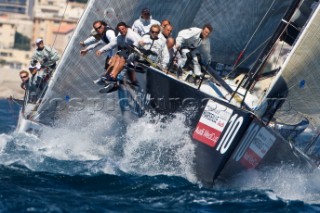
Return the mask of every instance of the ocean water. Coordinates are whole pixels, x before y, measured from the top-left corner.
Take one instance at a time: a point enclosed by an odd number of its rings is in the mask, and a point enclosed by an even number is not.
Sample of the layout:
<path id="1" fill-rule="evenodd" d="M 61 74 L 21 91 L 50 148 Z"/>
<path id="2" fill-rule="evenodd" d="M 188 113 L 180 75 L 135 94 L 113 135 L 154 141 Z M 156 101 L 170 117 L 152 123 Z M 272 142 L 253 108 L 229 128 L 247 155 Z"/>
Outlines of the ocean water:
<path id="1" fill-rule="evenodd" d="M 319 173 L 306 174 L 291 168 L 271 168 L 266 171 L 257 172 L 252 171 L 242 175 L 228 185 L 217 185 L 212 188 L 205 188 L 197 180 L 192 169 L 193 155 L 193 147 L 187 137 L 187 129 L 181 125 L 184 115 L 177 115 L 171 119 L 145 117 L 126 127 L 121 126 L 118 117 L 89 116 L 85 114 L 75 114 L 58 123 L 56 127 L 44 129 L 40 137 L 28 134 L 15 132 L 19 110 L 19 106 L 6 100 L 0 100 L 0 212 L 183 212 L 320 212 L 320 182 Z"/>

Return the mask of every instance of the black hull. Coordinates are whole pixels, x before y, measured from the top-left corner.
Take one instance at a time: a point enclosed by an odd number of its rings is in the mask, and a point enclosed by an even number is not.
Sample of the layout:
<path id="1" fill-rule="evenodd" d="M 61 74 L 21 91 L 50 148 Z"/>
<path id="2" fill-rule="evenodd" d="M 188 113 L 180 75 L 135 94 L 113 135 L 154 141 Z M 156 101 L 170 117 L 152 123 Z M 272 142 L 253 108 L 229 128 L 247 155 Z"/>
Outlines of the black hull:
<path id="1" fill-rule="evenodd" d="M 162 114 L 169 114 L 177 112 L 181 112 L 186 113 L 187 117 L 186 123 L 190 126 L 190 136 L 196 145 L 195 154 L 195 170 L 197 178 L 205 185 L 209 186 L 213 185 L 216 179 L 225 181 L 239 173 L 249 169 L 258 169 L 267 166 L 281 164 L 284 162 L 296 164 L 298 166 L 303 166 L 307 165 L 313 167 L 308 159 L 301 152 L 293 150 L 292 146 L 273 130 L 262 123 L 255 115 L 248 111 L 241 109 L 205 93 L 160 71 L 150 68 L 145 68 L 145 74 L 138 73 L 138 77 L 140 89 L 133 91 L 131 86 L 127 85 L 122 85 L 122 91 L 130 91 L 128 97 L 131 110 L 135 115 L 141 115 L 145 109 L 149 109 Z"/>

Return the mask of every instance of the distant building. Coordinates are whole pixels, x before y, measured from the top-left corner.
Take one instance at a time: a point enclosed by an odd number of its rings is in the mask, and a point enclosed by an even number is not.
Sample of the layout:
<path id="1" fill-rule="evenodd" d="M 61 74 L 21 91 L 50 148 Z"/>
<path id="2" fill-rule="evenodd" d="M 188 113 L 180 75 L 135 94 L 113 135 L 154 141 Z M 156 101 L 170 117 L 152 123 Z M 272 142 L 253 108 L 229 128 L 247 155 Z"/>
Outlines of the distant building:
<path id="1" fill-rule="evenodd" d="M 32 29 L 33 23 L 29 16 L 21 14 L 17 15 L 10 13 L 6 14 L 1 14 L 0 17 L 0 60 L 0 66 L 5 65 L 13 69 L 21 69 L 27 67 L 30 60 L 30 54 L 33 52 L 13 49 L 15 42 L 15 37 L 16 31 L 30 38 L 32 37 Z"/>
<path id="2" fill-rule="evenodd" d="M 11 49 L 0 49 L 0 57 L 3 62 L 1 61 L 2 64 L 4 62 L 3 66 L 4 65 L 8 66 L 12 69 L 24 69 L 28 67 L 29 65 L 30 60 L 31 56 L 32 53 L 28 51 L 24 51 Z"/>
<path id="3" fill-rule="evenodd" d="M 71 24 L 63 23 L 56 29 L 53 32 L 54 35 L 56 40 L 54 45 L 59 52 L 62 53 L 69 42 L 72 36 L 74 30 L 76 26 L 75 24 Z"/>
<path id="4" fill-rule="evenodd" d="M 0 15 L 0 48 L 9 49 L 9 48 L 13 48 L 14 44 L 14 40 L 16 31 L 15 24 L 13 20 L 10 20 L 8 15 L 2 15 L 4 14 Z"/>
<path id="5" fill-rule="evenodd" d="M 10 18 L 11 19 L 15 20 L 16 26 L 16 32 L 17 32 L 29 38 L 30 39 L 32 39 L 33 35 L 33 19 L 28 16 L 24 15 L 15 15 Z"/>
<path id="6" fill-rule="evenodd" d="M 60 35 L 58 39 L 57 35 L 65 33 L 65 27 L 63 27 L 63 33 L 62 31 L 57 32 L 57 30 L 62 29 L 61 25 L 62 26 L 71 26 L 71 25 L 75 26 L 77 23 L 79 18 L 82 14 L 84 10 L 85 5 L 83 4 L 69 2 L 67 5 L 66 1 L 58 0 L 59 1 L 53 0 L 40 0 L 36 7 L 34 17 L 34 26 L 33 30 L 34 34 L 32 40 L 34 41 L 39 37 L 43 38 L 46 45 L 52 45 L 58 50 L 64 50 L 66 43 L 65 41 L 58 41 L 63 38 Z M 75 28 L 73 26 L 72 30 Z M 63 46 L 59 46 L 63 44 Z"/>
<path id="7" fill-rule="evenodd" d="M 78 3 L 65 0 L 0 0 L 0 67 L 4 65 L 14 69 L 25 69 L 29 66 L 30 57 L 35 49 L 35 40 L 39 37 L 43 38 L 45 45 L 51 45 L 62 54 L 69 41 L 78 21 L 84 10 L 85 4 Z M 25 51 L 13 49 L 15 43 L 20 41 L 15 41 L 15 36 L 17 32 L 31 40 L 31 51 Z"/>
<path id="8" fill-rule="evenodd" d="M 30 15 L 28 16 L 32 17 L 33 10 L 34 4 L 34 0 L 0 0 L 0 12 L 14 13 Z"/>

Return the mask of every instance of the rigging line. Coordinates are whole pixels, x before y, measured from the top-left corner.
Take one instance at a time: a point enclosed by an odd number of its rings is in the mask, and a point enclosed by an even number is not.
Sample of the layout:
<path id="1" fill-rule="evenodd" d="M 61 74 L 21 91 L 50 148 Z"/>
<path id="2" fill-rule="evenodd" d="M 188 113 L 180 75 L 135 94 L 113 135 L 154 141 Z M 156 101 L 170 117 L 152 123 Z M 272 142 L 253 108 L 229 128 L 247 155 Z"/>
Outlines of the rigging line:
<path id="1" fill-rule="evenodd" d="M 269 51 L 268 49 L 268 54 L 264 56 L 264 57 L 259 60 L 262 60 L 263 58 L 263 63 L 262 63 L 256 68 L 255 68 L 256 72 L 249 76 L 251 79 L 249 82 L 247 79 L 247 83 L 250 83 L 250 87 L 248 85 L 247 88 L 247 89 L 251 89 L 249 88 L 255 85 L 253 84 L 258 80 L 256 79 L 255 79 L 261 71 L 265 65 L 266 63 L 270 58 L 269 58 L 273 51 L 278 45 L 276 42 L 274 42 L 270 49 Z M 284 19 L 282 20 L 285 24 L 285 25 L 281 31 L 278 37 L 277 36 L 278 40 L 286 30 L 288 26 L 290 23 L 284 20 Z M 281 48 L 279 53 L 279 57 L 277 58 L 279 59 L 282 48 Z M 245 95 L 247 95 L 247 90 L 246 93 Z M 278 59 L 277 61 L 276 63 L 278 63 Z M 253 68 L 250 69 L 253 70 Z M 269 87 L 271 85 L 270 83 Z M 256 66 L 252 66 L 254 67 Z M 251 80 L 251 84 L 250 82 Z"/>
<path id="2" fill-rule="evenodd" d="M 82 18 L 84 14 L 84 13 L 83 11 L 77 22 L 76 27 L 78 26 L 79 22 Z M 69 40 L 67 45 L 64 49 L 62 55 L 64 54 L 65 50 L 66 50 L 68 45 L 69 45 L 71 39 L 70 40 Z M 67 0 L 67 3 L 64 13 L 66 12 L 66 7 L 67 9 L 68 5 L 69 0 Z M 74 32 L 75 34 L 75 28 L 72 32 L 72 33 L 71 37 L 72 39 Z M 88 2 L 87 1 L 86 8 L 88 6 Z M 59 28 L 60 30 L 60 25 Z M 55 68 L 54 71 L 56 70 Z M 63 16 L 64 18 L 64 15 Z"/>
<path id="3" fill-rule="evenodd" d="M 222 79 L 227 79 L 232 73 L 236 71 L 237 68 L 245 62 L 257 51 L 271 39 L 271 36 L 269 37 L 264 41 L 255 49 L 245 58 L 240 62 L 242 63 L 240 63 L 233 68 L 232 71 L 231 71 Z"/>
<path id="4" fill-rule="evenodd" d="M 240 63 L 237 67 L 239 66 L 252 55 L 263 45 L 267 42 L 273 37 L 271 36 L 268 38 L 257 47 L 249 56 L 242 61 L 242 63 Z M 231 102 L 231 101 L 234 97 L 237 92 L 245 80 L 248 76 L 246 75 L 241 81 L 238 85 L 231 97 L 230 96 L 229 102 Z M 247 94 L 247 89 L 246 92 L 242 100 L 241 105 L 242 106 Z M 224 79 L 227 79 L 228 76 L 236 70 L 237 69 L 233 69 Z"/>
<path id="5" fill-rule="evenodd" d="M 273 44 L 271 49 L 268 53 L 268 54 L 263 57 L 265 58 L 264 61 L 265 63 L 269 58 L 272 53 L 272 51 L 276 46 L 276 42 L 273 43 L 275 44 Z M 278 35 L 278 39 L 280 38 L 290 24 L 290 22 L 284 22 L 287 24 L 285 26 L 282 30 L 279 36 Z M 252 75 L 253 76 L 255 76 L 262 68 L 260 65 L 260 69 L 259 67 L 255 73 L 257 73 Z M 246 90 L 244 97 L 245 100 L 248 91 Z M 277 62 L 278 62 L 278 58 L 279 59 L 282 48 L 281 49 L 278 56 Z M 244 78 L 243 78 L 240 84 L 238 85 L 242 84 L 242 83 L 244 80 Z M 271 39 L 271 38 L 272 37 L 268 38 Z M 238 89 L 240 86 L 237 88 Z M 283 44 L 284 46 L 284 43 Z"/>
<path id="6" fill-rule="evenodd" d="M 62 24 L 62 20 L 63 20 L 67 9 L 69 4 L 69 0 L 67 0 L 67 4 L 66 5 L 63 13 L 62 18 L 60 21 L 58 29 L 58 32 L 60 32 L 60 29 Z M 56 41 L 58 34 L 59 33 L 57 33 L 54 38 L 54 40 L 51 46 L 51 50 L 52 50 Z M 49 79 L 46 81 L 48 81 L 47 84 L 48 84 L 50 80 L 53 73 L 54 71 L 55 73 L 56 68 L 54 68 L 49 75 Z M 44 88 L 43 91 L 40 93 L 40 97 L 44 94 L 45 90 Z"/>
<path id="7" fill-rule="evenodd" d="M 265 43 L 270 39 L 271 39 L 271 36 L 267 39 L 260 45 L 247 57 L 243 60 L 235 67 L 233 69 L 229 74 L 225 76 L 225 79 L 229 77 L 229 75 L 230 75 L 243 63 L 248 59 L 250 58 L 252 54 L 253 54 Z M 286 21 L 282 19 L 283 22 L 287 24 L 286 25 L 281 33 L 279 37 L 281 37 L 287 28 L 289 24 L 290 26 L 290 21 Z M 268 56 L 270 53 L 265 57 L 270 57 Z M 282 47 L 281 50 L 283 49 Z M 280 52 L 279 55 L 280 57 Z M 284 46 L 284 43 L 283 44 Z"/>
<path id="8" fill-rule="evenodd" d="M 248 41 L 243 49 L 240 53 L 237 59 L 234 64 L 234 66 L 236 66 L 242 57 L 242 56 L 251 42 L 254 37 L 258 31 L 258 30 L 262 24 L 268 14 L 273 6 L 275 2 L 275 0 L 273 0 L 273 1 L 266 13 L 264 15 L 254 32 Z"/>
<path id="9" fill-rule="evenodd" d="M 57 67 L 55 67 L 55 69 L 51 71 L 47 80 L 47 82 L 45 86 L 41 92 L 39 96 L 39 97 L 43 97 L 45 95 L 48 85 L 51 80 L 51 78 L 53 74 L 56 70 Z M 69 4 L 69 0 L 67 0 L 67 3 L 64 10 L 62 18 L 59 24 L 58 31 L 59 32 L 60 32 L 61 24 L 62 24 L 62 20 L 63 20 L 67 9 Z M 58 34 L 56 34 L 54 41 L 52 44 L 51 49 L 52 49 L 56 41 Z M 84 13 L 82 13 L 81 18 L 80 16 L 79 21 L 82 17 Z M 63 54 L 66 48 L 65 48 L 62 54 Z M 38 104 L 41 105 L 41 103 Z M 43 78 L 42 81 L 44 80 Z M 88 3 L 87 4 L 88 6 Z"/>
<path id="10" fill-rule="evenodd" d="M 62 18 L 60 21 L 58 29 L 57 33 L 58 32 L 55 36 L 54 40 L 52 44 L 51 49 L 52 49 L 56 41 L 58 34 L 59 34 L 62 22 L 62 20 L 63 20 L 67 9 L 69 4 L 69 0 L 67 0 L 67 3 L 63 13 Z"/>
<path id="11" fill-rule="evenodd" d="M 284 24 L 279 24 L 278 28 L 277 29 L 272 37 L 272 43 L 266 47 L 268 47 L 261 53 L 263 54 L 267 52 L 267 55 L 264 56 L 260 54 L 259 58 L 250 70 L 250 72 L 249 79 L 247 79 L 245 85 L 246 89 L 249 89 L 252 85 L 256 78 L 258 74 L 266 63 L 269 58 L 270 55 L 272 50 L 274 49 L 276 44 L 276 40 L 280 38 L 280 36 L 284 33 L 287 28 L 289 24 L 288 22 L 284 21 L 285 25 L 286 26 L 281 26 Z M 295 6 L 294 9 L 291 9 L 287 11 L 282 20 L 289 19 L 291 19 L 293 15 L 294 12 L 296 11 L 297 7 Z M 302 0 L 297 1 L 300 3 L 301 1 Z M 291 5 L 292 8 L 294 5 Z"/>
<path id="12" fill-rule="evenodd" d="M 176 18 L 178 19 L 176 20 L 180 20 L 181 16 L 183 19 L 184 16 L 183 15 L 187 7 L 190 3 L 191 0 L 189 0 L 188 3 L 186 3 L 184 7 L 181 11 L 180 14 L 181 14 L 180 18 Z M 176 21 L 178 22 L 180 21 Z"/>
<path id="13" fill-rule="evenodd" d="M 185 6 L 180 13 L 182 18 L 185 18 L 184 14 L 185 14 L 186 9 L 190 3 L 191 0 L 189 0 L 188 3 L 185 4 Z"/>
<path id="14" fill-rule="evenodd" d="M 62 19 L 61 18 L 58 29 L 58 32 L 60 32 L 60 28 L 61 28 L 62 21 L 61 20 L 62 20 L 63 20 L 67 9 L 69 4 L 69 2 L 68 0 L 64 10 L 62 17 Z M 56 41 L 58 34 L 56 34 L 53 42 L 51 45 L 51 50 L 52 50 Z M 43 90 L 40 94 L 40 97 L 44 94 L 45 90 L 44 88 Z M 50 75 L 50 79 L 52 74 L 52 72 Z M 49 78 L 48 81 L 50 80 Z M 23 111 L 24 113 L 24 108 Z"/>

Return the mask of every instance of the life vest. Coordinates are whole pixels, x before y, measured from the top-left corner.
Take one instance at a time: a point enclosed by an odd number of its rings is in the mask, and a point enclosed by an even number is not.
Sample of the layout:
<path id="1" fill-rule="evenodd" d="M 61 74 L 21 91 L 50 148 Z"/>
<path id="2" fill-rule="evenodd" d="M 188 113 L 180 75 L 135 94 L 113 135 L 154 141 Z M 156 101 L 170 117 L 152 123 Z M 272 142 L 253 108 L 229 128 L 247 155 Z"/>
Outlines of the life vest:
<path id="1" fill-rule="evenodd" d="M 107 44 L 110 43 L 109 39 L 107 38 L 106 33 L 109 29 L 110 30 L 115 31 L 113 29 L 108 26 L 106 26 L 106 30 L 101 39 Z"/>

